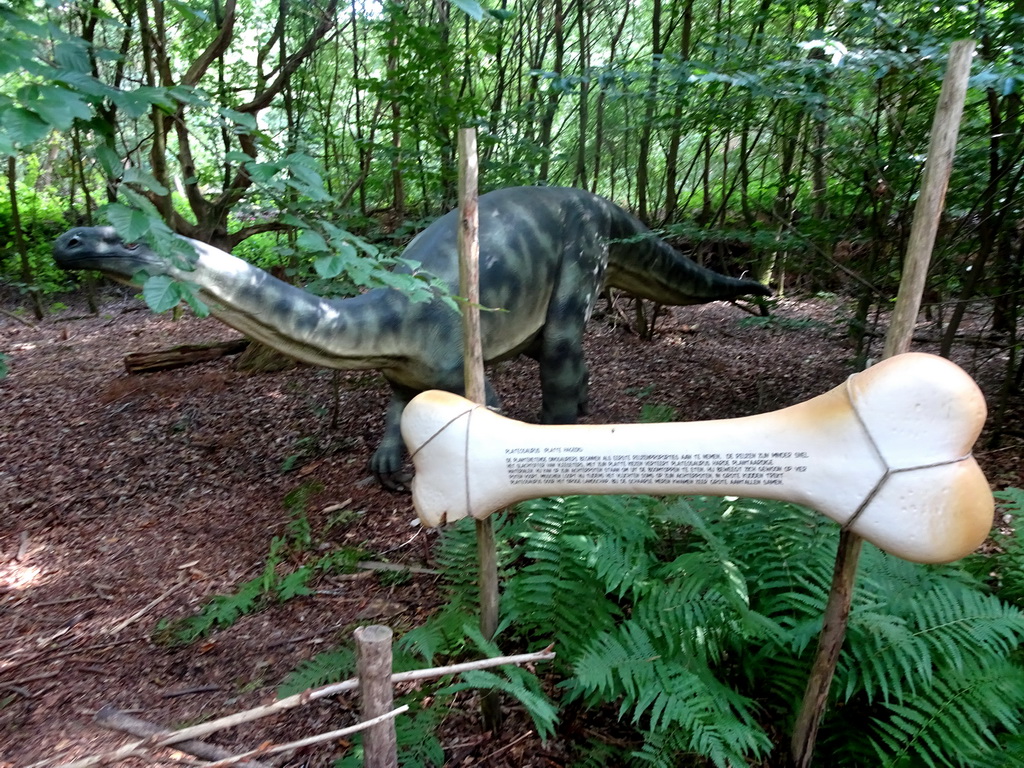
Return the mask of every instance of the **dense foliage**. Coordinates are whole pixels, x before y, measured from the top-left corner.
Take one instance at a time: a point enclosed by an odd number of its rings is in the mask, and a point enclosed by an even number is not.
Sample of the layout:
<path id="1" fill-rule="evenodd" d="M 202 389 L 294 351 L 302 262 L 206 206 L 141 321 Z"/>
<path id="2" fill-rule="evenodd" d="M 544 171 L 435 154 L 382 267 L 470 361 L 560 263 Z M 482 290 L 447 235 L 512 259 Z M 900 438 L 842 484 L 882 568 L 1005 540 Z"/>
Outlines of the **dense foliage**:
<path id="1" fill-rule="evenodd" d="M 68 225 L 108 221 L 130 241 L 146 237 L 168 251 L 175 231 L 287 270 L 301 282 L 340 277 L 345 291 L 384 274 L 372 264 L 455 201 L 457 128 L 477 127 L 483 188 L 539 183 L 583 186 L 616 199 L 668 233 L 697 258 L 725 271 L 750 271 L 779 290 L 836 291 L 859 297 L 849 329 L 867 357 L 873 307 L 885 306 L 893 296 L 909 231 L 946 54 L 953 39 L 972 36 L 978 43 L 955 168 L 926 301 L 938 313 L 946 355 L 969 308 L 988 308 L 991 328 L 1005 338 L 1007 393 L 1020 390 L 1024 374 L 1016 323 L 1024 281 L 1022 84 L 1024 80 L 1024 2 L 923 4 L 906 1 L 794 3 L 655 0 L 615 5 L 604 0 L 531 0 L 290 3 L 231 0 L 216 3 L 80 0 L 67 4 L 23 0 L 0 5 L 0 155 L 7 158 L 8 197 L 0 206 L 0 280 L 27 294 L 38 317 L 47 309 L 41 296 L 68 284 L 46 259 L 46 243 Z M 160 285 L 158 308 L 192 297 L 187 288 Z"/>
<path id="2" fill-rule="evenodd" d="M 421 729 L 454 690 L 498 684 L 526 708 L 540 733 L 568 740 L 581 765 L 755 765 L 784 756 L 820 626 L 835 553 L 835 525 L 811 511 L 777 502 L 698 498 L 670 501 L 628 497 L 572 497 L 528 501 L 496 525 L 503 579 L 502 626 L 497 641 L 506 653 L 554 644 L 558 659 L 531 675 L 517 668 L 440 691 L 417 691 L 412 702 Z M 816 764 L 833 766 L 896 765 L 964 766 L 1024 764 L 1024 670 L 1018 649 L 1024 634 L 1024 612 L 1016 598 L 1023 551 L 1010 545 L 998 558 L 978 558 L 961 566 L 928 567 L 902 561 L 869 546 L 862 559 L 847 638 L 816 753 Z M 446 530 L 438 555 L 449 591 L 449 603 L 432 620 L 402 637 L 400 666 L 428 666 L 461 654 L 498 653 L 476 630 L 475 533 L 469 523 Z M 307 663 L 291 676 L 282 694 L 343 677 L 351 671 L 351 656 L 332 651 Z M 1008 510 L 1020 511 L 1020 490 L 1002 494 Z M 418 728 L 412 746 L 424 745 L 427 734 Z M 437 765 L 418 755 L 410 764 Z M 984 580 L 972 575 L 985 564 Z"/>
<path id="3" fill-rule="evenodd" d="M 952 40 L 972 35 L 979 43 L 934 285 L 938 296 L 984 292 L 996 303 L 995 325 L 1008 329 L 1021 288 L 1020 199 L 1024 149 L 1020 127 L 1024 9 L 1020 1 L 929 6 L 900 0 L 874 3 L 709 3 L 698 0 L 655 0 L 615 5 L 602 0 L 522 0 L 483 7 L 475 1 L 293 4 L 238 0 L 219 3 L 81 2 L 0 6 L 0 149 L 12 180 L 62 203 L 39 222 L 23 192 L 21 222 L 0 206 L 11 238 L 0 264 L 3 276 L 45 289 L 54 277 L 38 262 L 19 272 L 18 252 L 48 240 L 63 225 L 107 218 L 136 240 L 161 221 L 175 231 L 231 249 L 262 231 L 280 235 L 262 244 L 295 269 L 315 256 L 356 254 L 362 245 L 349 234 L 435 215 L 455 202 L 455 131 L 462 124 L 479 127 L 483 186 L 548 183 L 584 186 L 614 197 L 654 223 L 668 226 L 704 257 L 756 270 L 774 283 L 864 291 L 871 301 L 889 299 L 908 232 L 945 55 Z"/>

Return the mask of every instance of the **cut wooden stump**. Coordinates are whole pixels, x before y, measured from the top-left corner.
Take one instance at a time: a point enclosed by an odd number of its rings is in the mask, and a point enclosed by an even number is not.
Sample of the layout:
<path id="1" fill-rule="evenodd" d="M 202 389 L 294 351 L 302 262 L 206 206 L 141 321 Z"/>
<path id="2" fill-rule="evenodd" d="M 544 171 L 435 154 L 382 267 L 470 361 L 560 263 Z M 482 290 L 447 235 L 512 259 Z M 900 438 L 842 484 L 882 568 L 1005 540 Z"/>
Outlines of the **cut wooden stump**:
<path id="1" fill-rule="evenodd" d="M 131 374 L 139 374 L 188 366 L 243 352 L 250 344 L 249 339 L 237 339 L 225 342 L 195 345 L 183 345 L 160 351 L 131 353 L 125 356 L 124 363 L 126 371 Z"/>
<path id="2" fill-rule="evenodd" d="M 293 369 L 297 364 L 296 360 L 273 348 L 260 343 L 252 343 L 234 363 L 234 368 L 239 371 L 247 373 L 268 373 Z"/>

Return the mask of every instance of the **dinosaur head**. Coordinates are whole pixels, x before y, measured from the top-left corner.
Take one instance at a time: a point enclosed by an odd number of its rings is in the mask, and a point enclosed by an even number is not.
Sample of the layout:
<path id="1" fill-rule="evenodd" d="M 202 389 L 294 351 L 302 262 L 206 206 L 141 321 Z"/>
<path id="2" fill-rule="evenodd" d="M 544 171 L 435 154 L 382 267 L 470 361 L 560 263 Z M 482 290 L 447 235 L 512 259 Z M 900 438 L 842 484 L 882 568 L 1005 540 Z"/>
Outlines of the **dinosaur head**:
<path id="1" fill-rule="evenodd" d="M 56 240 L 53 251 L 56 264 L 64 270 L 90 269 L 97 270 L 119 281 L 128 282 L 142 269 L 153 275 L 164 271 L 165 260 L 143 243 L 124 243 L 113 227 L 81 227 L 70 230 Z"/>

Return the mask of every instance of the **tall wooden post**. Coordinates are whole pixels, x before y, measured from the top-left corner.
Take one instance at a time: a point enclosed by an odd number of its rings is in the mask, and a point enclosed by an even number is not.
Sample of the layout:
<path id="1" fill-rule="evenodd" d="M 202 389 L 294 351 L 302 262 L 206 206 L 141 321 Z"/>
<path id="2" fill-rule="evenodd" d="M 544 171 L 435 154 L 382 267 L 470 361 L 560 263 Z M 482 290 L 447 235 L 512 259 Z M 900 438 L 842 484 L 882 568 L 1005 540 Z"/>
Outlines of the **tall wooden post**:
<path id="1" fill-rule="evenodd" d="M 909 351 L 951 171 L 975 43 L 972 39 L 953 43 L 932 127 L 927 158 L 896 304 L 884 346 L 883 358 Z M 794 768 L 810 768 L 817 731 L 827 703 L 831 684 L 846 632 L 862 539 L 850 531 L 842 530 L 840 537 L 831 590 L 825 612 L 817 650 L 791 740 L 791 763 Z"/>
<path id="2" fill-rule="evenodd" d="M 465 392 L 467 399 L 482 404 L 486 404 L 486 394 L 480 324 L 478 199 L 478 160 L 475 128 L 462 128 L 459 133 L 459 218 L 458 241 L 460 285 L 459 291 L 464 300 L 462 316 L 463 324 L 464 373 Z M 476 520 L 480 601 L 480 626 L 483 636 L 488 640 L 492 639 L 497 629 L 499 610 L 499 592 L 496 549 L 492 518 Z M 482 713 L 486 728 L 495 729 L 500 723 L 500 702 L 495 692 L 483 696 Z"/>

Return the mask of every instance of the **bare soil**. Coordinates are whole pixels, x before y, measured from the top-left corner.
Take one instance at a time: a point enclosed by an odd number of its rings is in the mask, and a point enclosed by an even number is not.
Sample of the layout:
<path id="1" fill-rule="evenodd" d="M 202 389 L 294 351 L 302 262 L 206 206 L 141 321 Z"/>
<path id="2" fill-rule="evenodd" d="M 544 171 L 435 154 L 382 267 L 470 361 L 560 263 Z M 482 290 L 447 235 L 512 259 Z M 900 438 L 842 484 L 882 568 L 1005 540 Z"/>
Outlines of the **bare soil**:
<path id="1" fill-rule="evenodd" d="M 216 320 L 151 315 L 130 295 L 111 291 L 98 317 L 84 317 L 82 307 L 68 308 L 35 325 L 0 313 L 0 350 L 9 355 L 10 372 L 0 391 L 0 766 L 24 766 L 52 758 L 67 761 L 121 745 L 128 737 L 95 725 L 91 716 L 106 703 L 166 727 L 190 724 L 273 700 L 276 685 L 302 661 L 347 639 L 358 625 L 383 622 L 399 632 L 421 623 L 439 602 L 436 576 L 417 572 L 400 587 L 373 571 L 319 580 L 314 595 L 271 606 L 184 649 L 170 650 L 151 639 L 156 620 L 194 615 L 212 595 L 229 591 L 262 571 L 272 536 L 282 534 L 289 519 L 282 499 L 299 485 L 313 481 L 323 488 L 307 504 L 313 530 L 322 530 L 339 509 L 357 513 L 327 534 L 329 546 L 360 546 L 370 560 L 430 568 L 436 533 L 418 526 L 409 496 L 385 492 L 370 477 L 365 465 L 380 435 L 388 391 L 377 374 L 341 373 L 337 428 L 331 428 L 334 373 L 310 367 L 253 375 L 238 373 L 229 358 L 168 372 L 129 377 L 122 366 L 125 354 L 238 337 Z M 642 341 L 607 312 L 591 321 L 586 343 L 591 375 L 591 423 L 636 422 L 644 405 L 671 406 L 680 420 L 738 417 L 791 405 L 837 386 L 852 370 L 845 323 L 850 311 L 842 301 L 780 301 L 774 321 L 762 326 L 730 304 L 674 309 L 661 319 L 654 340 Z M 442 734 L 449 766 L 563 766 L 566 751 L 557 739 L 542 745 L 514 705 L 500 733 L 483 732 L 473 699 L 456 699 Z M 252 725 L 221 732 L 209 740 L 240 750 L 265 742 L 290 740 L 355 723 L 358 703 L 341 695 Z M 1011 399 L 1002 446 L 988 449 L 984 434 L 976 452 L 994 487 L 1024 486 L 1022 397 Z M 992 406 L 999 392 L 1007 352 L 984 334 L 984 318 L 974 317 L 954 358 L 977 379 Z M 540 404 L 536 367 L 525 360 L 500 365 L 491 375 L 509 416 L 533 422 Z M 346 753 L 348 742 L 339 740 L 294 755 L 284 764 L 325 766 Z M 936 328 L 922 320 L 915 350 L 935 351 Z M 184 755 L 165 749 L 148 764 L 181 765 Z M 13 312 L 17 303 L 9 297 L 0 305 Z"/>

